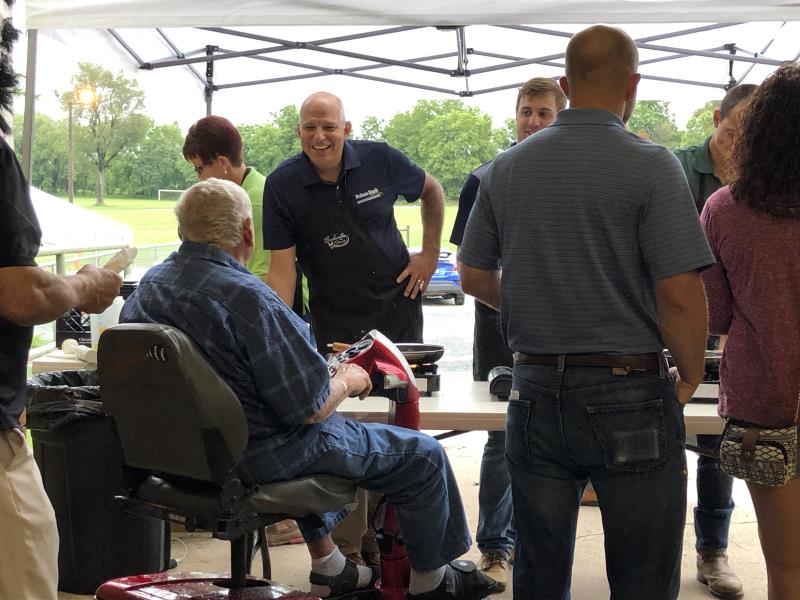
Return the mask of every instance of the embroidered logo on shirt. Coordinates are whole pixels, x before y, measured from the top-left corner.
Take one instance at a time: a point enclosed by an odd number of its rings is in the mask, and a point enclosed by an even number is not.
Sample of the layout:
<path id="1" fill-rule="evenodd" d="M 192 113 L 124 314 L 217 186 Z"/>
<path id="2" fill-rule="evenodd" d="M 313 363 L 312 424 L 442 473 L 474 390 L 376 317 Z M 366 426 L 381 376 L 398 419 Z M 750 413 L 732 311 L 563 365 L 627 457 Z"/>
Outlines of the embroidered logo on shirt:
<path id="1" fill-rule="evenodd" d="M 373 188 L 362 193 L 356 193 L 355 196 L 356 204 L 360 204 L 382 197 L 383 193 L 377 188 Z"/>
<path id="2" fill-rule="evenodd" d="M 345 233 L 338 233 L 329 235 L 324 238 L 323 237 L 323 241 L 331 250 L 344 247 L 348 245 L 350 240 L 348 235 Z"/>

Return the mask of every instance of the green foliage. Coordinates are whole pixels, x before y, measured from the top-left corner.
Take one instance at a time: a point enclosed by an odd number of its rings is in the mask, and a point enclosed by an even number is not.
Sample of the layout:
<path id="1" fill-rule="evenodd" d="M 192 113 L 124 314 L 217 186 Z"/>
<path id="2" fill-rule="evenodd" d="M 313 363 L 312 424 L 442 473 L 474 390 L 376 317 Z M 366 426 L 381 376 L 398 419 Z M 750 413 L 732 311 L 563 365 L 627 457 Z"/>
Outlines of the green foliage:
<path id="1" fill-rule="evenodd" d="M 719 106 L 719 101 L 713 100 L 707 102 L 701 107 L 694 111 L 687 124 L 686 130 L 681 134 L 680 147 L 685 147 L 699 144 L 703 142 L 714 133 L 713 116 L 715 111 Z"/>
<path id="2" fill-rule="evenodd" d="M 280 163 L 301 150 L 300 142 L 296 132 L 299 116 L 297 108 L 293 105 L 287 105 L 276 113 L 271 113 L 271 122 L 258 125 L 241 125 L 237 126 L 243 141 L 245 163 L 252 166 L 265 175 L 271 173 Z"/>
<path id="3" fill-rule="evenodd" d="M 504 121 L 504 128 L 496 130 L 498 146 L 504 149 L 509 147 L 516 142 L 516 120 L 513 118 L 509 118 Z"/>
<path id="4" fill-rule="evenodd" d="M 67 160 L 66 155 L 67 135 L 65 121 L 57 121 L 43 114 L 35 114 L 34 127 L 36 139 L 33 157 L 31 184 L 50 193 L 56 193 L 66 189 Z M 14 137 L 14 149 L 18 156 L 22 156 L 22 115 L 14 115 L 13 122 L 13 130 L 17 133 Z"/>
<path id="5" fill-rule="evenodd" d="M 371 114 L 363 121 L 360 127 L 360 132 L 359 139 L 380 142 L 384 141 L 383 134 L 384 122 Z"/>
<path id="6" fill-rule="evenodd" d="M 438 179 L 444 188 L 446 197 L 452 200 L 457 200 L 467 175 L 480 165 L 494 158 L 499 150 L 493 134 L 491 118 L 487 115 L 470 110 L 459 110 L 433 117 L 420 132 L 419 141 L 419 150 L 424 168 Z"/>
<path id="7" fill-rule="evenodd" d="M 134 147 L 144 139 L 147 131 L 153 124 L 151 119 L 143 114 L 144 106 L 144 95 L 135 80 L 126 78 L 122 72 L 115 74 L 95 64 L 82 62 L 78 66 L 78 71 L 72 80 L 74 90 L 91 89 L 95 95 L 94 100 L 88 107 L 76 102 L 74 110 L 75 118 L 74 136 L 76 153 L 82 154 L 97 166 L 97 204 L 102 206 L 105 194 L 105 173 L 110 164 L 123 154 L 125 150 Z M 61 97 L 65 104 L 74 98 L 75 93 L 71 90 Z"/>
<path id="8" fill-rule="evenodd" d="M 116 161 L 109 168 L 107 174 L 107 189 L 110 194 L 153 198 L 157 196 L 158 189 L 185 189 L 195 182 L 195 176 L 190 163 L 183 158 L 182 151 L 184 137 L 177 123 L 169 125 L 153 126 L 147 130 L 144 140 L 140 144 L 124 149 L 122 160 Z"/>
<path id="9" fill-rule="evenodd" d="M 680 133 L 674 121 L 674 117 L 670 111 L 669 102 L 658 100 L 647 100 L 637 102 L 633 114 L 628 122 L 629 129 L 638 135 L 668 148 L 677 148 L 680 142 Z"/>
<path id="10" fill-rule="evenodd" d="M 74 104 L 74 180 L 76 193 L 106 195 L 130 198 L 155 198 L 158 189 L 185 189 L 197 180 L 189 163 L 182 158 L 183 134 L 176 124 L 156 125 L 144 114 L 144 96 L 135 81 L 88 63 L 81 63 L 73 81 L 75 90 L 93 86 L 99 97 L 90 107 Z M 461 99 L 421 100 L 409 111 L 397 114 L 386 123 L 374 116 L 367 116 L 361 123 L 357 138 L 386 142 L 402 151 L 441 182 L 450 201 L 456 201 L 468 173 L 512 144 L 516 138 L 515 121 L 509 117 L 500 128 L 492 128 L 491 119 L 477 108 L 465 105 Z M 282 162 L 302 150 L 296 132 L 300 114 L 293 104 L 269 115 L 266 123 L 238 125 L 244 144 L 245 162 L 267 175 Z M 713 132 L 713 112 L 719 103 L 712 101 L 695 110 L 684 132 L 677 129 L 667 101 L 640 101 L 628 125 L 636 133 L 671 148 L 700 143 Z M 74 99 L 72 90 L 64 95 L 64 118 L 59 120 L 40 114 L 35 115 L 35 141 L 31 181 L 33 185 L 53 194 L 66 195 L 67 99 Z M 14 115 L 15 151 L 22 156 L 22 115 Z M 157 210 L 164 210 L 168 220 L 162 232 L 174 239 L 174 225 L 171 209 L 162 204 Z M 131 217 L 136 217 L 137 209 L 130 208 Z"/>
<path id="11" fill-rule="evenodd" d="M 503 129 L 493 129 L 490 117 L 480 112 L 478 108 L 466 106 L 461 100 L 448 100 L 440 101 L 420 100 L 410 111 L 396 114 L 383 129 L 383 137 L 386 142 L 405 153 L 410 159 L 438 179 L 445 189 L 446 198 L 452 201 L 457 200 L 464 181 L 470 172 L 508 146 L 507 132 Z"/>
<path id="12" fill-rule="evenodd" d="M 396 114 L 389 122 L 383 130 L 383 135 L 386 142 L 405 153 L 412 161 L 424 167 L 424 159 L 419 149 L 419 138 L 426 124 L 435 117 L 463 110 L 478 110 L 476 109 L 468 109 L 461 100 L 419 100 L 410 111 Z"/>

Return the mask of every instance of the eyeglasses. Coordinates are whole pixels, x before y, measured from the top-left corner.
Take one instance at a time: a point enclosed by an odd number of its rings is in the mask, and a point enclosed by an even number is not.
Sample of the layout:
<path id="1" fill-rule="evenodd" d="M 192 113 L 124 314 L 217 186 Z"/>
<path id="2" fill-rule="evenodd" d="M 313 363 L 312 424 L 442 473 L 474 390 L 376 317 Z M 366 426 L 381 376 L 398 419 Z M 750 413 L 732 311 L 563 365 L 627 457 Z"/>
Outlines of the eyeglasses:
<path id="1" fill-rule="evenodd" d="M 199 165 L 193 165 L 193 169 L 197 176 L 200 176 L 205 168 L 211 164 L 213 163 L 209 162 L 207 163 L 203 163 Z"/>

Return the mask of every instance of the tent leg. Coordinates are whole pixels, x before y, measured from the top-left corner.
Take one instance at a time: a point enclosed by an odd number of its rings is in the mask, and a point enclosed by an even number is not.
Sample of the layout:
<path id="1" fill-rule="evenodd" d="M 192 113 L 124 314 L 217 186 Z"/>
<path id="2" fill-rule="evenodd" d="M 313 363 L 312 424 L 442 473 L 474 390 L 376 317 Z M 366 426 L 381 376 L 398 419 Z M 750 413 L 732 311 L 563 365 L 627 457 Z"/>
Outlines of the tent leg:
<path id="1" fill-rule="evenodd" d="M 36 67 L 37 50 L 38 30 L 27 30 L 27 56 L 23 128 L 22 161 L 21 166 L 25 178 L 29 185 L 32 172 L 32 143 L 34 119 L 35 101 Z"/>

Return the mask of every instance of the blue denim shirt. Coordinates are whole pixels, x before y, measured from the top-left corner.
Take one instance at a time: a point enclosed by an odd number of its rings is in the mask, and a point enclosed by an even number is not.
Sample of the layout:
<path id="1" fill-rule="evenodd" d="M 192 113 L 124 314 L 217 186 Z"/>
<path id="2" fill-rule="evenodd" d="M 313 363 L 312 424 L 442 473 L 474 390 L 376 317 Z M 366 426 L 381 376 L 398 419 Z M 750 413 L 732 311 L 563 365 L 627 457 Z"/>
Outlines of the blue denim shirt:
<path id="1" fill-rule="evenodd" d="M 336 412 L 321 423 L 308 425 L 303 423 L 324 404 L 329 394 L 329 376 L 326 363 L 316 350 L 308 325 L 288 308 L 271 289 L 225 252 L 210 245 L 186 241 L 161 264 L 150 268 L 125 304 L 120 315 L 121 322 L 153 322 L 174 326 L 187 334 L 202 351 L 209 362 L 237 395 L 244 409 L 249 425 L 249 442 L 243 466 L 258 463 L 254 471 L 265 472 L 264 461 L 268 461 L 274 480 L 286 479 L 313 462 L 327 448 L 325 440 L 327 433 L 339 437 L 343 417 Z M 248 468 L 241 473 L 247 479 Z"/>

